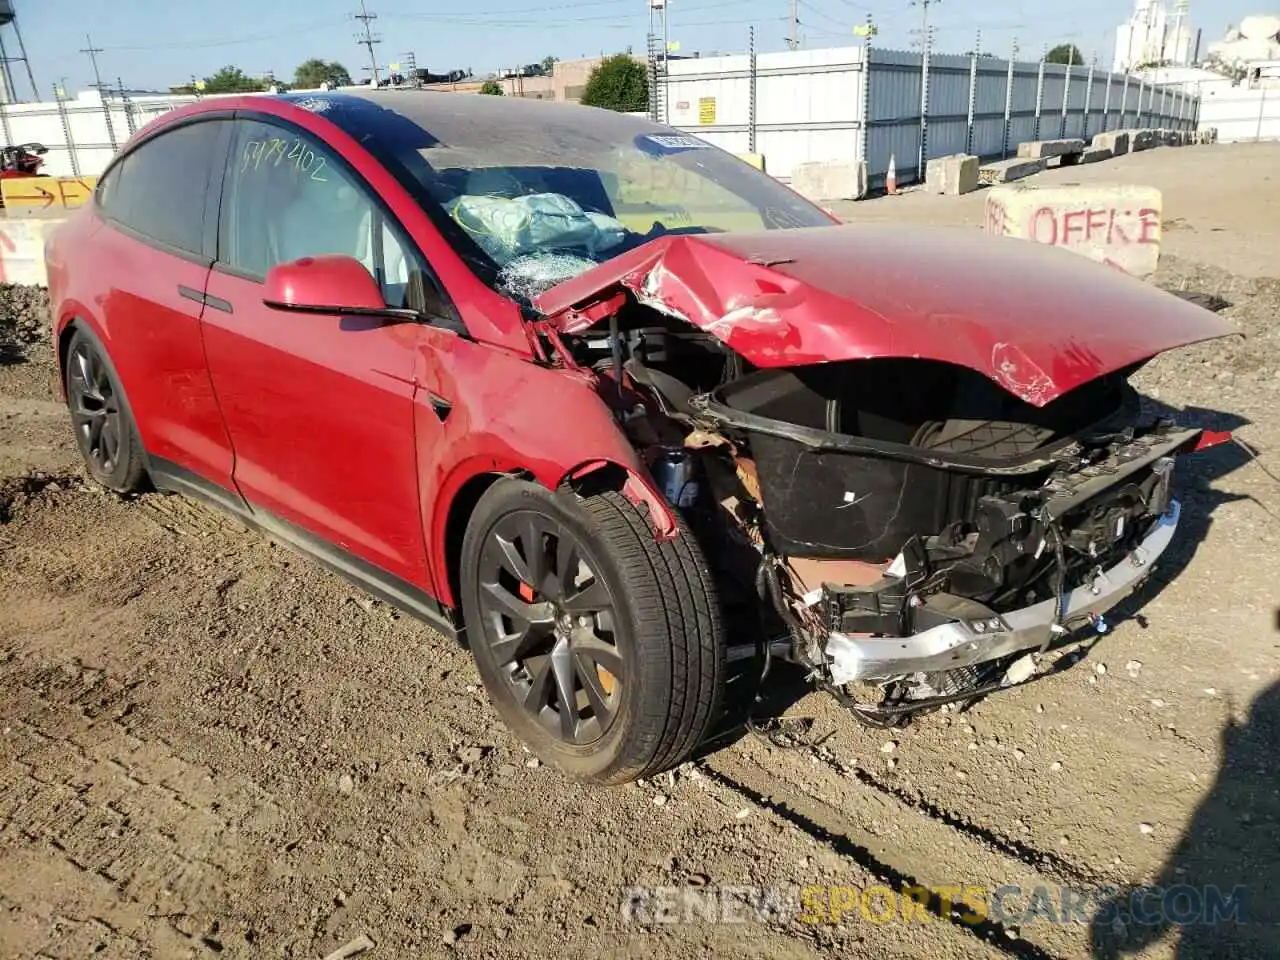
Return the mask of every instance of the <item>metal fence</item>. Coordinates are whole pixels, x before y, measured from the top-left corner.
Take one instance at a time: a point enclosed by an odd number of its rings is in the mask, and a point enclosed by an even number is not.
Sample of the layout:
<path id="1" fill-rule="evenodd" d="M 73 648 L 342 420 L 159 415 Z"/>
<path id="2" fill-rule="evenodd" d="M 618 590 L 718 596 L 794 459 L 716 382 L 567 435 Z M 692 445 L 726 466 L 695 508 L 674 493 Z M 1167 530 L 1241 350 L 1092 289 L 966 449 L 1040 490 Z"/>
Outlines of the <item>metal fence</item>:
<path id="1" fill-rule="evenodd" d="M 91 176 L 102 172 L 116 151 L 135 131 L 155 117 L 195 99 L 190 96 L 156 96 L 100 95 L 92 90 L 75 99 L 59 99 L 49 102 L 0 104 L 0 129 L 7 144 L 40 142 L 49 149 L 41 172 L 56 176 Z"/>
<path id="2" fill-rule="evenodd" d="M 866 45 L 671 61 L 658 77 L 664 96 L 655 98 L 664 120 L 735 153 L 764 154 L 769 172 L 785 180 L 797 164 L 809 161 L 866 161 L 871 184 L 881 183 L 893 156 L 900 181 L 914 178 L 923 160 L 960 151 L 988 158 L 1012 155 L 1023 141 L 1063 137 L 1089 138 L 1101 131 L 1134 127 L 1195 129 L 1201 99 L 1191 90 L 1151 84 L 1139 78 L 1043 62 L 1012 62 L 985 56 L 943 55 L 883 50 Z M 0 105 L 0 127 L 7 143 L 40 142 L 49 148 L 44 173 L 81 176 L 101 173 L 120 144 L 151 118 L 194 100 L 191 96 L 133 96 L 89 91 L 72 100 Z M 1280 92 L 1273 92 L 1276 122 L 1280 125 Z"/>
<path id="3" fill-rule="evenodd" d="M 785 180 L 797 164 L 809 161 L 866 161 L 872 184 L 882 181 L 893 156 L 900 180 L 916 178 L 923 161 L 961 151 L 989 159 L 1012 155 L 1023 141 L 1069 137 L 1088 139 L 1103 131 L 1136 127 L 1194 130 L 1200 102 L 1193 92 L 1154 85 L 1138 78 L 1084 67 L 1034 62 L 1013 62 L 980 55 L 932 55 L 859 46 L 671 61 L 666 75 L 665 120 L 732 152 L 764 154 L 769 171 Z"/>

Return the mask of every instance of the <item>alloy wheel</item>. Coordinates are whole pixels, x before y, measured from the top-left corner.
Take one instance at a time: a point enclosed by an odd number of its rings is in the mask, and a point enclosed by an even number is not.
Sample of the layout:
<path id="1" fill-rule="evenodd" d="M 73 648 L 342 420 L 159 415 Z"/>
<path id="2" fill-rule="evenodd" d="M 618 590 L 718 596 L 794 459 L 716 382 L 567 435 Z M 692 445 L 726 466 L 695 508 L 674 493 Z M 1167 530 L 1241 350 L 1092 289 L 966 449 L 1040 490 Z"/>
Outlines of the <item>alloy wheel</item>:
<path id="1" fill-rule="evenodd" d="M 616 718 L 626 680 L 624 662 L 617 640 L 617 616 L 611 595 L 586 547 L 552 518 L 533 511 L 518 511 L 502 517 L 490 532 L 480 556 L 479 593 L 483 635 L 481 640 L 520 707 L 557 739 L 574 746 L 586 746 L 602 737 Z"/>
<path id="2" fill-rule="evenodd" d="M 124 425 L 119 400 L 112 386 L 110 376 L 100 356 L 89 345 L 81 344 L 76 347 L 69 359 L 68 396 L 73 424 L 86 456 L 95 472 L 102 476 L 109 476 L 115 471 L 121 452 Z"/>

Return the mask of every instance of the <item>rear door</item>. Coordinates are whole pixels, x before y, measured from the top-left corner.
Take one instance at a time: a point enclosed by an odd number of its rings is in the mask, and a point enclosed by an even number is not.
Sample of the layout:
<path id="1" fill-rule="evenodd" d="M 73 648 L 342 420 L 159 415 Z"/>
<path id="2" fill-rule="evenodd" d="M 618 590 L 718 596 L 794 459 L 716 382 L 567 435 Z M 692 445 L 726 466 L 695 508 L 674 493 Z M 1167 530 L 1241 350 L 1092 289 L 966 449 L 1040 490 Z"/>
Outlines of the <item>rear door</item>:
<path id="1" fill-rule="evenodd" d="M 377 579 L 379 570 L 424 589 L 429 587 L 418 495 L 413 407 L 420 326 L 410 322 L 284 312 L 263 305 L 264 279 L 270 266 L 310 255 L 337 253 L 355 256 L 380 280 L 388 305 L 405 306 L 408 283 L 418 264 L 413 248 L 372 192 L 336 152 L 311 135 L 275 119 L 237 119 L 223 190 L 218 258 L 209 281 L 205 324 L 208 359 L 221 408 L 236 450 L 235 482 L 249 503 L 302 530 L 377 569 L 362 572 Z"/>
<path id="2" fill-rule="evenodd" d="M 220 176 L 231 124 L 229 117 L 191 120 L 163 130 L 119 159 L 105 175 L 95 198 L 96 211 L 107 225 L 92 238 L 96 272 L 108 279 L 100 303 L 100 317 L 113 362 L 120 373 L 154 471 L 226 489 L 232 489 L 232 453 L 206 368 L 200 322 L 216 237 L 217 181 L 209 188 L 216 169 Z"/>

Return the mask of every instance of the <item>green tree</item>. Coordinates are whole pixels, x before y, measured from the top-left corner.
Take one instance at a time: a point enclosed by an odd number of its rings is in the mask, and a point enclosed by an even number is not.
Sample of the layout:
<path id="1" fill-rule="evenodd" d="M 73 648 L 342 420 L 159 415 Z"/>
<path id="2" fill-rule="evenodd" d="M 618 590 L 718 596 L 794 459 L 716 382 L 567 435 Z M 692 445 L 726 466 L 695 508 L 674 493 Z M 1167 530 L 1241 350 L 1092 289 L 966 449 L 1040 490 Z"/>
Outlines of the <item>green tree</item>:
<path id="1" fill-rule="evenodd" d="M 618 54 L 604 59 L 594 68 L 588 78 L 581 100 L 582 104 L 610 109 L 622 112 L 637 112 L 646 109 L 648 102 L 648 80 L 646 68 L 627 54 Z"/>
<path id="2" fill-rule="evenodd" d="M 205 78 L 205 93 L 259 92 L 266 88 L 264 82 L 246 74 L 238 67 L 229 65 L 222 68 L 213 74 Z"/>
<path id="3" fill-rule="evenodd" d="M 200 81 L 169 87 L 172 93 L 189 95 L 195 93 L 211 94 L 220 93 L 261 92 L 269 86 L 269 82 L 246 75 L 240 68 L 228 65 Z"/>
<path id="4" fill-rule="evenodd" d="M 1073 44 L 1067 43 L 1055 46 L 1047 54 L 1045 60 L 1048 63 L 1078 65 L 1083 65 L 1085 61 L 1078 47 Z"/>
<path id="5" fill-rule="evenodd" d="M 490 79 L 483 82 L 478 93 L 485 95 L 503 96 L 504 92 L 501 86 L 497 81 Z"/>
<path id="6" fill-rule="evenodd" d="M 542 68 L 547 75 L 553 74 L 554 66 L 559 60 L 559 58 L 549 55 L 544 57 L 540 63 Z"/>
<path id="7" fill-rule="evenodd" d="M 327 82 L 333 87 L 352 85 L 352 78 L 346 67 L 337 61 L 328 61 L 318 58 L 311 58 L 300 64 L 295 71 L 293 85 L 300 89 L 314 89 Z"/>

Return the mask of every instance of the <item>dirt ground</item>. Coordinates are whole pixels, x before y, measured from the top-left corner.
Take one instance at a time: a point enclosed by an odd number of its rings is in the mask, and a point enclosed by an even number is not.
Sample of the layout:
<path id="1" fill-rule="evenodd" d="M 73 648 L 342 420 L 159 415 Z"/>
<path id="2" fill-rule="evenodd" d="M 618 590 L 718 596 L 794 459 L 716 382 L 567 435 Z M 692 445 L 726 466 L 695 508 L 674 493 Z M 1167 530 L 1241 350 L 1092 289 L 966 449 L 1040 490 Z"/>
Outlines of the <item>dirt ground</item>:
<path id="1" fill-rule="evenodd" d="M 1230 428 L 1263 454 L 1261 467 L 1236 446 L 1218 448 L 1179 468 L 1185 527 L 1172 554 L 1120 623 L 1071 668 L 1031 686 L 891 732 L 870 730 L 789 675 L 786 715 L 811 721 L 807 740 L 784 747 L 738 731 L 674 774 L 610 791 L 575 785 L 530 757 L 498 722 L 467 653 L 279 546 L 176 496 L 120 500 L 82 482 L 64 408 L 54 396 L 48 346 L 30 324 L 29 291 L 5 291 L 0 333 L 0 957 L 320 957 L 367 936 L 367 957 L 854 957 L 1265 957 L 1280 953 L 1280 913 L 1263 896 L 1280 878 L 1280 794 L 1273 771 L 1280 726 L 1278 480 L 1280 473 L 1280 266 L 1280 144 L 1154 150 L 1093 168 L 1049 173 L 1046 182 L 1090 178 L 1152 184 L 1165 190 L 1165 258 L 1157 283 L 1222 297 L 1246 337 L 1158 359 L 1137 378 L 1150 401 L 1198 424 Z M 1246 927 L 1094 924 L 1111 884 L 1120 895 L 1147 882 L 1193 892 L 1249 886 Z M 982 921 L 933 901 L 887 921 L 879 902 L 832 919 L 785 908 L 796 887 L 851 888 L 953 885 L 1020 890 Z M 981 199 L 905 195 L 851 206 L 849 218 L 979 224 Z M 1039 886 L 1057 912 L 1066 887 L 1093 892 L 1087 908 L 1021 917 Z M 782 908 L 766 914 L 726 906 L 730 887 L 769 888 Z M 621 907 L 628 887 L 665 887 L 666 914 L 650 899 L 629 916 Z"/>

